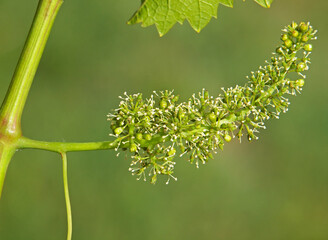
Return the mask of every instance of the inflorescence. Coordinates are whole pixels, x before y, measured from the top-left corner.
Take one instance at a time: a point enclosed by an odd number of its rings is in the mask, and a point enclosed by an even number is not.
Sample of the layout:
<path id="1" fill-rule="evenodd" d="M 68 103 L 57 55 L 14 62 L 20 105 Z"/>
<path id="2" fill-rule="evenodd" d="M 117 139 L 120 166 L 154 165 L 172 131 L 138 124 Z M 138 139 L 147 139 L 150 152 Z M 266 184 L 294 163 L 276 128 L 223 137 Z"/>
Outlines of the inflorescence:
<path id="1" fill-rule="evenodd" d="M 200 163 L 205 164 L 209 158 L 213 158 L 212 152 L 216 153 L 217 149 L 223 149 L 224 142 L 230 142 L 232 138 L 237 137 L 240 141 L 244 134 L 248 140 L 257 139 L 256 135 L 259 129 L 265 129 L 264 121 L 273 118 L 278 119 L 281 112 L 285 113 L 288 109 L 289 102 L 288 95 L 295 95 L 301 92 L 305 82 L 304 71 L 307 71 L 310 61 L 309 56 L 312 50 L 312 45 L 307 42 L 315 39 L 316 31 L 307 23 L 302 22 L 299 24 L 293 23 L 285 28 L 281 37 L 282 45 L 277 48 L 270 61 L 266 61 L 264 67 L 260 67 L 258 71 L 253 72 L 244 86 L 235 86 L 234 88 L 222 89 L 223 93 L 215 97 L 209 95 L 208 91 L 204 90 L 198 94 L 194 94 L 187 102 L 179 103 L 179 96 L 174 95 L 172 91 L 155 92 L 150 98 L 144 99 L 141 93 L 130 95 L 125 93 L 121 100 L 119 107 L 114 113 L 108 114 L 113 135 L 120 141 L 116 149 L 129 150 L 133 155 L 130 170 L 133 174 L 145 180 L 148 174 L 151 178 L 151 183 L 155 183 L 158 175 L 167 175 L 169 183 L 170 178 L 176 179 L 173 174 L 175 164 L 174 157 L 187 155 L 190 163 L 194 163 L 198 168 Z M 295 72 L 294 79 L 287 78 L 287 74 Z"/>

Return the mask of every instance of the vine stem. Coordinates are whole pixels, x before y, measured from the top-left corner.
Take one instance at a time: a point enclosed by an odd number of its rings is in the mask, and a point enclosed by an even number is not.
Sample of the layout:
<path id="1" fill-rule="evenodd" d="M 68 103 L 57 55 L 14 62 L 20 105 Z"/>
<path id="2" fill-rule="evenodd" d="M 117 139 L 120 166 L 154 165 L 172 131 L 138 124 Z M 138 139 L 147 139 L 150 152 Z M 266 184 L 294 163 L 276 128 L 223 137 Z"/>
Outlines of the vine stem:
<path id="1" fill-rule="evenodd" d="M 42 55 L 56 16 L 64 0 L 39 0 L 38 7 L 30 30 L 21 55 L 16 68 L 5 98 L 0 109 L 0 198 L 3 187 L 5 177 L 9 164 L 14 153 L 17 148 L 16 144 L 22 135 L 21 126 L 21 118 L 25 103 Z"/>
<path id="2" fill-rule="evenodd" d="M 83 151 L 101 150 L 112 149 L 116 148 L 119 144 L 120 143 L 120 139 L 119 138 L 113 141 L 90 142 L 79 143 L 61 142 L 53 142 L 41 141 L 30 139 L 25 137 L 21 137 L 18 142 L 18 143 L 17 147 L 21 149 L 37 149 L 55 152 L 62 153 L 62 152 Z"/>
<path id="3" fill-rule="evenodd" d="M 0 133 L 11 135 L 14 137 L 21 135 L 21 117 L 26 100 L 36 72 L 42 55 L 54 21 L 60 7 L 64 0 L 40 0 L 29 34 L 12 79 L 11 83 L 1 107 L 0 114 Z"/>
<path id="4" fill-rule="evenodd" d="M 72 236 L 72 215 L 70 199 L 69 193 L 68 182 L 67 160 L 67 156 L 66 152 L 62 152 L 61 154 L 62 158 L 63 168 L 63 179 L 64 187 L 65 199 L 67 215 L 67 240 L 71 240 Z"/>
<path id="5" fill-rule="evenodd" d="M 52 142 L 35 140 L 24 137 L 19 138 L 17 145 L 17 149 L 37 149 L 55 152 L 59 153 L 66 152 L 86 151 L 101 150 L 115 149 L 122 148 L 129 148 L 130 144 L 129 142 L 124 142 L 127 136 L 117 138 L 112 141 L 88 142 Z M 138 140 L 140 147 L 146 147 L 164 142 L 170 141 L 170 137 L 160 134 L 156 134 L 151 140 Z M 184 135 L 187 136 L 191 135 L 196 132 L 202 132 L 205 128 L 200 128 L 192 130 L 184 132 Z M 226 120 L 224 123 L 228 123 L 233 121 Z"/>

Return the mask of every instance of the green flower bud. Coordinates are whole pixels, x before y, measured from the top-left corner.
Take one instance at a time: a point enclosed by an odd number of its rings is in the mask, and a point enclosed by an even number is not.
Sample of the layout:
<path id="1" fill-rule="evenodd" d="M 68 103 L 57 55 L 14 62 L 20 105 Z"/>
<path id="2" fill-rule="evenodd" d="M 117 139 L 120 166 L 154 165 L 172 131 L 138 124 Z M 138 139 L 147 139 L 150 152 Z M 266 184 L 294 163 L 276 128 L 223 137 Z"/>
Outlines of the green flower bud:
<path id="1" fill-rule="evenodd" d="M 284 41 L 284 45 L 288 48 L 290 48 L 293 44 L 292 40 L 288 39 Z"/>
<path id="2" fill-rule="evenodd" d="M 175 96 L 172 100 L 173 102 L 177 102 L 179 99 L 179 95 Z"/>
<path id="3" fill-rule="evenodd" d="M 145 116 L 143 119 L 142 125 L 145 127 L 149 127 L 150 125 L 150 117 L 149 116 Z"/>
<path id="4" fill-rule="evenodd" d="M 166 109 L 168 105 L 167 102 L 168 101 L 162 100 L 160 102 L 160 108 L 162 109 Z"/>
<path id="5" fill-rule="evenodd" d="M 306 32 L 308 29 L 308 25 L 306 23 L 302 22 L 299 24 L 299 25 L 298 29 L 302 32 Z"/>
<path id="6" fill-rule="evenodd" d="M 287 34 L 284 34 L 281 36 L 281 40 L 284 41 L 288 40 L 289 38 Z"/>
<path id="7" fill-rule="evenodd" d="M 151 184 L 155 184 L 157 180 L 157 175 L 156 174 L 152 176 L 151 180 Z"/>
<path id="8" fill-rule="evenodd" d="M 226 142 L 230 142 L 232 139 L 232 137 L 228 134 L 227 133 L 224 137 L 224 139 Z"/>
<path id="9" fill-rule="evenodd" d="M 207 157 L 211 159 L 215 159 L 214 158 L 212 153 L 208 153 Z"/>
<path id="10" fill-rule="evenodd" d="M 123 132 L 123 128 L 121 127 L 119 127 L 114 130 L 115 135 L 117 135 L 117 136 L 121 134 Z"/>
<path id="11" fill-rule="evenodd" d="M 189 113 L 189 118 L 192 119 L 196 118 L 195 117 L 195 116 L 192 112 L 190 115 Z"/>
<path id="12" fill-rule="evenodd" d="M 309 38 L 307 35 L 303 35 L 305 36 L 302 36 L 301 41 L 304 42 L 308 42 Z"/>
<path id="13" fill-rule="evenodd" d="M 305 63 L 303 62 L 301 62 L 297 64 L 297 69 L 296 70 L 297 72 L 301 72 L 305 70 L 306 70 L 307 67 Z"/>
<path id="14" fill-rule="evenodd" d="M 312 44 L 307 44 L 304 46 L 304 50 L 310 52 L 308 51 L 312 51 Z"/>
<path id="15" fill-rule="evenodd" d="M 192 163 L 193 163 L 195 158 L 194 155 L 191 155 L 189 160 L 191 164 Z"/>
<path id="16" fill-rule="evenodd" d="M 281 47 L 279 47 L 276 49 L 276 53 L 281 54 L 283 53 L 283 49 L 282 51 Z"/>
<path id="17" fill-rule="evenodd" d="M 296 82 L 295 82 L 298 87 L 303 87 L 305 83 L 304 79 L 298 79 L 300 80 L 296 80 Z"/>
<path id="18" fill-rule="evenodd" d="M 175 155 L 176 151 L 175 148 L 173 148 L 168 152 L 168 156 L 172 156 Z"/>
<path id="19" fill-rule="evenodd" d="M 149 134 L 145 134 L 144 137 L 145 140 L 150 141 L 152 138 L 153 137 Z"/>
<path id="20" fill-rule="evenodd" d="M 204 97 L 206 100 L 209 99 L 209 92 L 206 90 L 204 93 Z"/>
<path id="21" fill-rule="evenodd" d="M 135 136 L 138 141 L 139 139 L 139 141 L 143 139 L 143 137 L 142 133 L 137 133 L 136 136 Z"/>
<path id="22" fill-rule="evenodd" d="M 142 103 L 142 94 L 139 94 L 137 98 L 137 102 L 140 103 Z"/>
<path id="23" fill-rule="evenodd" d="M 133 142 L 130 146 L 130 152 L 132 153 L 137 151 L 137 145 L 134 143 Z"/>
<path id="24" fill-rule="evenodd" d="M 297 37 L 299 36 L 299 32 L 297 30 L 293 30 L 291 33 L 292 36 L 296 38 Z"/>
<path id="25" fill-rule="evenodd" d="M 215 123 L 217 119 L 217 117 L 214 113 L 210 113 L 208 116 L 209 120 L 213 123 Z"/>
<path id="26" fill-rule="evenodd" d="M 227 120 L 231 121 L 235 121 L 236 119 L 236 115 L 232 113 L 233 114 L 230 114 L 227 118 Z"/>
<path id="27" fill-rule="evenodd" d="M 181 109 L 179 109 L 178 115 L 180 119 L 183 119 L 185 116 L 185 114 L 183 110 Z"/>
<path id="28" fill-rule="evenodd" d="M 291 26 L 294 30 L 295 29 L 298 27 L 297 23 L 293 22 L 292 22 Z"/>

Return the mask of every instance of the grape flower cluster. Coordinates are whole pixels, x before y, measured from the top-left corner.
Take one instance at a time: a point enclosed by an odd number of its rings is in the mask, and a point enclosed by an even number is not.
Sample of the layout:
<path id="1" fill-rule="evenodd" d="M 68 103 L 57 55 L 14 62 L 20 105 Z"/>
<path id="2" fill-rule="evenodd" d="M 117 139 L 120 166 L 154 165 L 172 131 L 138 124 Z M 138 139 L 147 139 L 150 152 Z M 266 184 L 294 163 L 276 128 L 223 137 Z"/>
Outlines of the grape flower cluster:
<path id="1" fill-rule="evenodd" d="M 108 113 L 108 118 L 111 122 L 112 135 L 116 137 L 118 142 L 117 149 L 129 150 L 132 154 L 132 161 L 129 170 L 140 179 L 149 176 L 151 183 L 155 183 L 158 175 L 168 175 L 168 183 L 171 178 L 176 179 L 172 174 L 176 163 L 174 159 L 177 155 L 181 156 L 187 155 L 189 161 L 199 167 L 200 163 L 205 164 L 218 149 L 222 150 L 225 142 L 230 142 L 232 138 L 236 137 L 240 140 L 245 134 L 248 140 L 257 139 L 258 129 L 265 129 L 264 121 L 273 118 L 278 119 L 281 112 L 286 112 L 290 103 L 287 96 L 300 93 L 305 83 L 305 77 L 304 72 L 308 70 L 310 61 L 309 56 L 312 50 L 312 45 L 308 42 L 315 39 L 316 31 L 307 23 L 302 22 L 298 24 L 294 22 L 285 28 L 281 37 L 282 43 L 276 50 L 270 60 L 265 62 L 265 66 L 261 67 L 256 72 L 252 72 L 245 85 L 222 89 L 222 93 L 215 97 L 211 96 L 207 90 L 203 90 L 199 93 L 194 95 L 186 102 L 179 103 L 179 96 L 175 95 L 170 91 L 155 92 L 150 98 L 144 99 L 141 93 L 130 95 L 124 93 L 118 108 L 112 113 Z M 289 73 L 296 73 L 291 80 Z"/>

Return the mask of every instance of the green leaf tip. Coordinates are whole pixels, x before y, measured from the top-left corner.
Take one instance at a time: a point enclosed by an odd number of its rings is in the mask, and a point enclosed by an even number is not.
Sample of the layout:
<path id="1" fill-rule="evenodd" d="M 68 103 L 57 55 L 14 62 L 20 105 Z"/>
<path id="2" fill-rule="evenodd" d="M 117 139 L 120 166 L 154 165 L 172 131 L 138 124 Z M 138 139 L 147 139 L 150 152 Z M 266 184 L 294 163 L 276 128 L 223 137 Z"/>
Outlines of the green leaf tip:
<path id="1" fill-rule="evenodd" d="M 197 94 L 193 94 L 186 102 L 179 102 L 179 97 L 171 91 L 156 92 L 149 98 L 145 98 L 139 93 L 130 95 L 125 92 L 118 107 L 114 112 L 108 114 L 108 119 L 111 123 L 112 135 L 119 143 L 115 151 L 131 149 L 132 159 L 129 170 L 132 174 L 144 179 L 149 176 L 152 184 L 156 182 L 158 175 L 165 175 L 169 179 L 176 179 L 173 174 L 177 156 L 186 156 L 189 162 L 198 166 L 207 162 L 218 150 L 222 150 L 225 143 L 229 142 L 234 138 L 241 140 L 245 136 L 250 141 L 257 138 L 258 131 L 265 128 L 265 122 L 270 119 L 279 119 L 281 113 L 287 112 L 290 102 L 288 97 L 300 94 L 305 83 L 305 73 L 309 68 L 311 51 L 313 47 L 310 41 L 315 39 L 316 31 L 307 23 L 302 22 L 298 24 L 294 22 L 283 30 L 281 37 L 281 43 L 268 61 L 256 71 L 251 73 L 246 83 L 242 86 L 231 87 L 226 89 L 222 88 L 222 92 L 216 96 L 212 96 L 204 89 Z"/>
<path id="2" fill-rule="evenodd" d="M 153 25 L 155 25 L 160 36 L 165 35 L 177 22 L 181 24 L 186 20 L 187 20 L 192 28 L 198 33 L 209 23 L 212 18 L 217 18 L 217 10 L 220 4 L 229 7 L 233 7 L 233 0 L 169 0 L 171 1 L 163 0 L 143 0 L 140 7 L 128 21 L 127 24 L 131 25 L 132 24 L 141 23 L 141 27 L 147 27 Z M 254 0 L 263 7 L 269 8 L 273 0 Z"/>
<path id="3" fill-rule="evenodd" d="M 270 8 L 271 4 L 272 4 L 273 0 L 255 0 L 255 2 L 256 2 L 263 7 L 268 8 Z"/>

